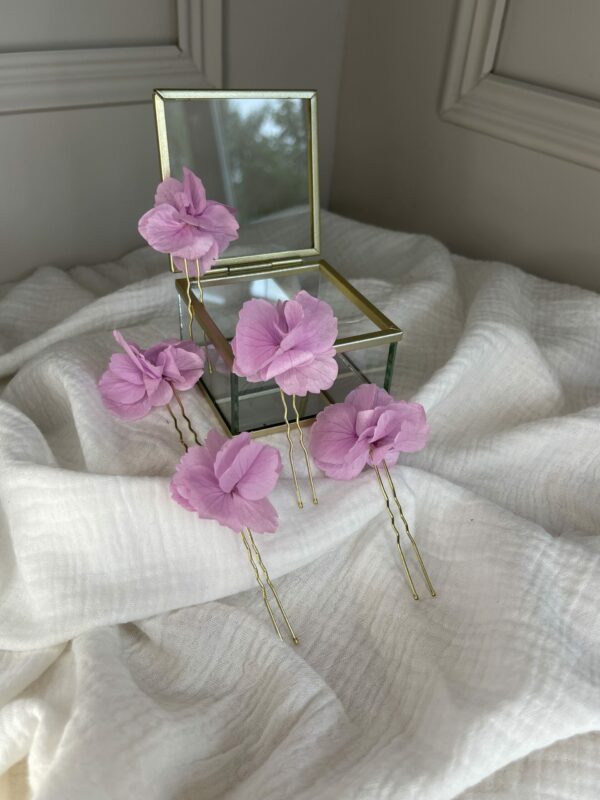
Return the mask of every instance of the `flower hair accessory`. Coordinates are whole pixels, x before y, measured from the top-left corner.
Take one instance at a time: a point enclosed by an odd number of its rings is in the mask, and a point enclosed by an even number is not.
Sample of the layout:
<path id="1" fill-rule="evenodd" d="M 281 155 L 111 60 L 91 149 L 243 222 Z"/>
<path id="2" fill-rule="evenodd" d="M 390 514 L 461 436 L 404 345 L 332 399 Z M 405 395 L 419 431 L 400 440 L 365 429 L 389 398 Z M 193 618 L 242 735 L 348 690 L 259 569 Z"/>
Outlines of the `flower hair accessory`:
<path id="1" fill-rule="evenodd" d="M 424 408 L 420 404 L 395 401 L 386 391 L 372 384 L 363 384 L 349 394 L 343 402 L 331 405 L 319 413 L 311 431 L 310 450 L 315 462 L 328 477 L 340 480 L 350 480 L 359 475 L 366 465 L 373 468 L 384 499 L 406 576 L 414 599 L 419 599 L 402 546 L 399 531 L 381 473 L 382 467 L 399 515 L 416 557 L 422 574 L 432 597 L 437 596 L 399 501 L 389 468 L 397 462 L 400 452 L 417 452 L 425 446 L 429 432 Z"/>
<path id="2" fill-rule="evenodd" d="M 274 533 L 278 524 L 278 514 L 267 497 L 276 485 L 281 469 L 281 457 L 275 448 L 251 441 L 247 432 L 229 440 L 212 430 L 208 434 L 204 448 L 178 393 L 192 389 L 203 373 L 205 353 L 192 342 L 166 340 L 144 350 L 124 339 L 118 330 L 113 335 L 126 352 L 113 355 L 98 384 L 103 403 L 115 415 L 128 420 L 139 420 L 156 408 L 166 407 L 184 452 L 171 482 L 171 496 L 180 505 L 206 519 L 213 519 L 225 526 L 239 532 L 273 626 L 279 638 L 283 639 L 267 594 L 267 586 L 271 591 L 294 643 L 299 643 L 267 570 L 251 530 Z M 189 446 L 170 403 L 174 397 L 195 445 Z"/>
<path id="3" fill-rule="evenodd" d="M 246 302 L 241 309 L 234 337 L 231 344 L 234 355 L 233 372 L 251 382 L 274 380 L 279 388 L 285 417 L 289 457 L 296 492 L 298 508 L 302 508 L 303 504 L 293 459 L 293 444 L 285 395 L 291 396 L 300 443 L 305 459 L 314 504 L 318 503 L 308 454 L 305 444 L 295 396 L 305 397 L 309 392 L 318 393 L 332 387 L 338 372 L 334 346 L 338 329 L 337 320 L 330 306 L 302 290 L 293 299 L 274 304 L 262 299 L 253 299 Z"/>
<path id="4" fill-rule="evenodd" d="M 205 353 L 191 341 L 165 340 L 144 351 L 132 342 L 128 342 L 119 331 L 115 330 L 112 335 L 125 351 L 111 356 L 108 368 L 100 378 L 98 385 L 103 402 L 107 409 L 117 416 L 129 420 L 140 420 L 157 407 L 165 407 L 178 426 L 170 403 L 174 398 L 185 418 L 183 407 L 179 393 L 191 389 L 204 373 Z"/>
<path id="5" fill-rule="evenodd" d="M 283 639 L 267 594 L 265 582 L 270 589 L 294 644 L 299 642 L 267 570 L 251 530 L 264 533 L 274 533 L 278 525 L 278 514 L 267 497 L 277 483 L 282 466 L 279 452 L 273 447 L 252 441 L 249 433 L 242 433 L 229 440 L 212 429 L 206 436 L 205 445 L 188 448 L 178 464 L 170 485 L 171 496 L 180 506 L 204 519 L 212 519 L 235 532 L 239 532 L 273 626 L 279 638 Z"/>
<path id="6" fill-rule="evenodd" d="M 187 167 L 183 167 L 183 177 L 181 181 L 171 177 L 164 179 L 157 187 L 154 207 L 145 213 L 138 222 L 138 231 L 154 250 L 171 255 L 174 269 L 185 271 L 188 315 L 188 337 L 192 338 L 193 315 L 190 276 L 196 277 L 199 300 L 203 304 L 203 292 L 200 276 L 209 271 L 216 260 L 238 236 L 239 225 L 235 215 L 235 209 L 213 200 L 208 200 L 202 180 Z M 209 360 L 208 367 L 212 371 Z"/>

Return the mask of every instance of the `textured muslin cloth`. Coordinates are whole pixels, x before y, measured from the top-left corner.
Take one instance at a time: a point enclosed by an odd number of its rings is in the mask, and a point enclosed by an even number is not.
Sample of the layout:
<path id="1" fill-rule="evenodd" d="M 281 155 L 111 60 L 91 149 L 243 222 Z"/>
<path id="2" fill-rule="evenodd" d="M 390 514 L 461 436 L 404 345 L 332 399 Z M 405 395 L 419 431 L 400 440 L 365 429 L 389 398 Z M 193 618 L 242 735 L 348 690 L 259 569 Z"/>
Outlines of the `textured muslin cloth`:
<path id="1" fill-rule="evenodd" d="M 327 799 L 418 800 L 546 798 L 596 799 L 600 782 L 600 560 L 600 296 L 541 280 L 510 266 L 459 259 L 428 237 L 388 232 L 324 213 L 324 254 L 407 333 L 398 351 L 393 394 L 425 405 L 432 433 L 425 451 L 402 457 L 392 474 L 439 597 L 412 601 L 374 476 L 366 472 L 350 484 L 317 478 L 320 506 L 297 510 L 288 466 L 272 498 L 282 518 L 279 532 L 258 542 L 301 641 L 297 648 L 275 639 L 239 537 L 182 509 L 169 499 L 168 482 L 180 453 L 167 416 L 160 411 L 135 424 L 108 415 L 95 385 L 115 349 L 113 327 L 145 347 L 179 331 L 174 289 L 163 258 L 141 249 L 116 263 L 61 271 L 50 266 L 0 290 L 0 373 L 6 384 L 0 399 L 0 731 L 0 790 L 41 800 Z M 185 398 L 202 434 L 216 424 L 204 400 L 195 392 Z M 286 453 L 282 435 L 267 440 Z"/>

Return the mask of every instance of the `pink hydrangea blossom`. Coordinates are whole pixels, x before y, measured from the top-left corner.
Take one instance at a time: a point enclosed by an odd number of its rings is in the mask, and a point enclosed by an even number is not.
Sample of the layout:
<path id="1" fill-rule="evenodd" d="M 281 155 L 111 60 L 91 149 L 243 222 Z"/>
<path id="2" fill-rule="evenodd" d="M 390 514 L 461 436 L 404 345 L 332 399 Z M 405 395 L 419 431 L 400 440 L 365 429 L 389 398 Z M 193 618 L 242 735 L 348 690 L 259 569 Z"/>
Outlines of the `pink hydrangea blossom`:
<path id="1" fill-rule="evenodd" d="M 254 532 L 275 532 L 278 524 L 278 514 L 267 497 L 277 483 L 282 466 L 279 452 L 274 448 L 252 440 L 249 433 L 242 433 L 229 440 L 216 431 L 211 430 L 206 437 L 204 446 L 190 448 L 180 461 L 170 485 L 171 497 L 186 509 L 205 519 L 213 519 L 237 532 L 248 526 Z"/>
<path id="2" fill-rule="evenodd" d="M 183 259 L 187 259 L 189 274 L 195 276 L 207 272 L 220 255 L 238 235 L 239 226 L 235 216 L 235 210 L 221 203 L 207 199 L 202 181 L 189 168 L 183 167 L 183 181 L 171 177 L 164 180 L 158 186 L 155 197 L 155 206 L 142 216 L 138 224 L 138 230 L 151 247 L 158 251 L 172 255 L 177 269 L 182 270 L 184 266 Z"/>
<path id="3" fill-rule="evenodd" d="M 143 418 L 154 408 L 166 405 L 173 397 L 173 390 L 184 391 L 195 385 L 204 372 L 205 352 L 191 341 L 167 340 L 145 350 L 126 340 L 119 331 L 114 330 L 113 335 L 125 352 L 112 355 L 108 368 L 101 377 L 98 384 L 104 405 L 114 414 L 124 419 L 135 420 Z"/>
<path id="4" fill-rule="evenodd" d="M 328 477 L 341 480 L 348 480 L 357 476 L 366 465 L 378 465 L 385 461 L 389 466 L 396 462 L 400 452 L 416 452 L 425 446 L 429 432 L 424 408 L 420 404 L 395 401 L 386 391 L 372 384 L 363 384 L 349 394 L 344 402 L 328 406 L 318 415 L 310 433 L 310 451 L 316 463 Z"/>
<path id="5" fill-rule="evenodd" d="M 233 372 L 251 382 L 274 380 L 285 394 L 304 396 L 309 392 L 317 393 L 332 386 L 338 373 L 338 368 L 333 345 L 337 336 L 337 320 L 328 304 L 312 296 L 307 291 L 300 291 L 293 299 L 273 304 L 261 299 L 253 299 L 246 302 L 241 309 L 234 339 L 231 344 L 235 357 Z"/>

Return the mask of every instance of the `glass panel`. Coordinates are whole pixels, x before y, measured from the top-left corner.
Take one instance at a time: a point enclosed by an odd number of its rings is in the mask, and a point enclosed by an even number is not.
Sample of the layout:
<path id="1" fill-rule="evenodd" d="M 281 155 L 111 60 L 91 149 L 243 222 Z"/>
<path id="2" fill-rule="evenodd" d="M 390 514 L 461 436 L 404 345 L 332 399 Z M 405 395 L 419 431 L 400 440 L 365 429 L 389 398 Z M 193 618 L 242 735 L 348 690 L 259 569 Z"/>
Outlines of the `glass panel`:
<path id="1" fill-rule="evenodd" d="M 205 282 L 203 292 L 204 300 L 207 310 L 224 335 L 230 340 L 234 334 L 239 310 L 245 301 L 257 297 L 272 301 L 289 299 L 302 289 L 330 303 L 338 320 L 339 339 L 379 330 L 326 276 L 316 264 L 313 268 L 296 272 L 289 268 L 280 271 L 267 278 L 250 278 L 219 282 L 219 279 Z M 206 369 L 202 382 L 232 433 L 257 430 L 283 424 L 284 418 L 279 390 L 274 382 L 252 383 L 230 374 L 214 348 L 210 346 L 210 357 L 213 368 L 211 373 Z M 341 402 L 353 388 L 364 382 L 372 382 L 389 389 L 391 383 L 396 344 L 377 344 L 375 340 L 357 350 L 337 355 L 339 373 L 334 386 L 325 393 L 296 400 L 301 418 L 312 418 L 330 402 Z M 187 312 L 180 299 L 182 326 L 187 324 Z M 289 417 L 293 419 L 293 410 L 290 403 Z"/>
<path id="2" fill-rule="evenodd" d="M 271 301 L 290 299 L 301 290 L 305 290 L 312 295 L 329 303 L 338 321 L 338 339 L 378 331 L 378 327 L 332 283 L 326 277 L 317 264 L 314 267 L 297 272 L 290 269 L 275 272 L 267 278 L 228 280 L 219 283 L 219 279 L 203 282 L 203 295 L 206 308 L 218 327 L 226 338 L 231 339 L 234 334 L 239 312 L 244 302 L 253 298 L 262 298 Z"/>
<path id="3" fill-rule="evenodd" d="M 241 431 L 253 431 L 284 424 L 283 408 L 278 388 L 273 381 L 261 383 L 249 383 L 244 379 L 230 374 L 220 367 L 212 352 L 213 373 L 206 370 L 202 382 L 231 432 L 235 434 Z M 301 419 L 312 418 L 330 402 L 341 402 L 351 390 L 365 382 L 373 382 L 389 390 L 391 382 L 395 345 L 381 344 L 337 355 L 339 371 L 336 381 L 331 389 L 319 395 L 310 394 L 303 398 L 297 397 L 297 405 Z M 295 419 L 290 400 L 288 399 L 289 419 Z"/>
<path id="4" fill-rule="evenodd" d="M 310 100 L 302 98 L 187 98 L 164 100 L 164 107 L 171 175 L 181 179 L 183 165 L 188 167 L 203 180 L 209 198 L 228 204 L 236 209 L 240 227 L 240 238 L 229 247 L 222 258 L 229 258 L 313 248 L 310 180 L 311 174 L 311 149 Z"/>

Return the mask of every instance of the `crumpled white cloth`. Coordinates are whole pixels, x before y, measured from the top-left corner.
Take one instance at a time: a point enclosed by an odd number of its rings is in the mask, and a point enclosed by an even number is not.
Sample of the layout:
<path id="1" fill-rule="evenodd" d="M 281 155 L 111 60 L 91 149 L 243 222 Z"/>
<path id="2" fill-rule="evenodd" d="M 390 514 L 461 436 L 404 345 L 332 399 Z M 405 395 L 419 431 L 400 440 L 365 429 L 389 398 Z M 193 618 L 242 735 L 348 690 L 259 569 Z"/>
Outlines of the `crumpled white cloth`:
<path id="1" fill-rule="evenodd" d="M 542 281 L 510 266 L 457 259 L 428 237 L 388 232 L 325 214 L 324 254 L 407 332 L 398 354 L 394 395 L 425 404 L 433 434 L 425 451 L 404 457 L 392 473 L 439 596 L 414 602 L 409 595 L 375 478 L 367 472 L 351 484 L 318 479 L 319 506 L 296 510 L 288 467 L 273 497 L 283 519 L 279 533 L 258 541 L 301 642 L 298 648 L 275 639 L 239 538 L 184 511 L 168 498 L 168 478 L 179 456 L 177 440 L 161 412 L 128 425 L 106 414 L 95 384 L 115 347 L 110 330 L 117 327 L 144 346 L 178 331 L 174 290 L 163 260 L 139 250 L 118 263 L 63 271 L 48 267 L 0 292 L 0 374 L 9 380 L 0 401 L 0 773 L 0 788 L 42 800 L 230 798 L 272 800 L 542 798 L 596 799 L 600 778 L 600 625 L 597 618 L 600 589 L 600 297 L 590 292 Z M 190 411 L 202 433 L 215 424 L 203 399 L 187 395 Z M 269 440 L 286 452 L 280 435 Z"/>

